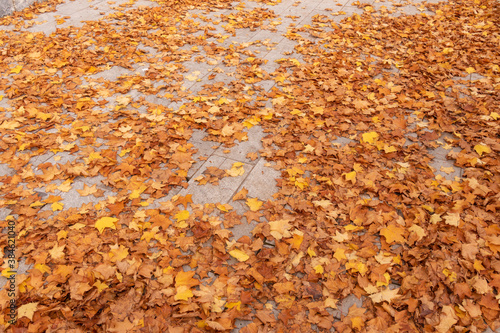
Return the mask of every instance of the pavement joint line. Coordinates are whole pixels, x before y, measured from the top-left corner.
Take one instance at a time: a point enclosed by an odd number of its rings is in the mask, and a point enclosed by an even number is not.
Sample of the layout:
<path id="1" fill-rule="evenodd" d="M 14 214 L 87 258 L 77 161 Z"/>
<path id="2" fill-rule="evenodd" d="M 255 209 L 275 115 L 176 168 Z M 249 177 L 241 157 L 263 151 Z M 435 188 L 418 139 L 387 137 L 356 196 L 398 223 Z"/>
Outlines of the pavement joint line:
<path id="1" fill-rule="evenodd" d="M 223 204 L 229 203 L 232 199 L 237 192 L 238 194 L 238 191 L 249 176 L 253 170 L 255 166 L 253 164 L 247 174 L 237 187 L 233 192 L 226 202 Z"/>

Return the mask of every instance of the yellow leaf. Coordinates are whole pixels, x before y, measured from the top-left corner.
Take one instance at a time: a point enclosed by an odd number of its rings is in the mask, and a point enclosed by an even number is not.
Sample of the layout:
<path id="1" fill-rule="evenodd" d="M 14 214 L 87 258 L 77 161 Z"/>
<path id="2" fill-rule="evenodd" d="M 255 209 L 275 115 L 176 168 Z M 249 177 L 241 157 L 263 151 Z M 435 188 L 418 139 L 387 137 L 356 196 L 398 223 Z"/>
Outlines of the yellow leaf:
<path id="1" fill-rule="evenodd" d="M 351 181 L 353 185 L 354 184 L 356 183 L 356 173 L 357 175 L 356 171 L 351 171 L 353 172 L 346 173 L 344 174 L 346 178 L 347 181 Z"/>
<path id="2" fill-rule="evenodd" d="M 374 132 L 370 132 L 366 133 L 363 133 L 362 136 L 362 140 L 363 142 L 373 144 L 378 138 L 379 137 L 378 133 Z"/>
<path id="3" fill-rule="evenodd" d="M 182 210 L 175 214 L 175 218 L 178 222 L 187 220 L 188 219 L 190 215 L 189 211 L 185 210 Z"/>
<path id="4" fill-rule="evenodd" d="M 385 153 L 387 153 L 396 152 L 397 150 L 397 148 L 393 146 L 386 146 L 388 145 L 384 146 L 384 148 L 383 148 Z"/>
<path id="5" fill-rule="evenodd" d="M 481 261 L 477 260 L 475 260 L 473 267 L 479 272 L 484 270 L 487 269 L 483 266 Z"/>
<path id="6" fill-rule="evenodd" d="M 448 278 L 450 282 L 454 282 L 457 278 L 457 274 L 455 272 L 448 270 L 450 269 L 444 268 L 442 272 Z"/>
<path id="7" fill-rule="evenodd" d="M 229 251 L 229 254 L 233 257 L 237 259 L 238 261 L 243 262 L 249 259 L 249 256 L 243 251 L 238 249 L 234 249 L 236 250 Z"/>
<path id="8" fill-rule="evenodd" d="M 77 230 L 84 228 L 86 225 L 82 223 L 77 223 L 75 224 L 68 228 L 72 229 Z"/>
<path id="9" fill-rule="evenodd" d="M 392 224 L 387 227 L 380 230 L 380 234 L 385 237 L 388 244 L 390 244 L 394 242 L 400 243 L 404 243 L 405 239 L 404 235 L 405 229 L 396 225 Z"/>
<path id="10" fill-rule="evenodd" d="M 235 133 L 233 126 L 227 124 L 222 128 L 221 133 L 224 137 L 231 136 Z"/>
<path id="11" fill-rule="evenodd" d="M 241 309 L 240 310 L 241 305 L 241 301 L 237 301 L 239 302 L 229 302 L 224 306 L 229 309 L 236 307 L 236 308 L 239 312 Z"/>
<path id="12" fill-rule="evenodd" d="M 133 192 L 129 195 L 129 199 L 134 199 L 139 198 L 142 193 L 147 189 L 147 186 L 143 184 L 139 186 L 140 187 L 132 191 Z"/>
<path id="13" fill-rule="evenodd" d="M 51 270 L 50 267 L 44 264 L 35 264 L 34 268 L 41 272 L 42 273 L 46 273 L 50 274 Z"/>
<path id="14" fill-rule="evenodd" d="M 479 144 L 474 146 L 475 151 L 476 151 L 481 157 L 483 153 L 491 153 L 491 148 L 483 144 Z"/>
<path id="15" fill-rule="evenodd" d="M 39 201 L 37 201 L 31 204 L 30 205 L 31 208 L 44 206 L 46 204 Z"/>
<path id="16" fill-rule="evenodd" d="M 62 184 L 57 187 L 57 189 L 63 192 L 67 192 L 72 188 L 71 183 L 73 182 L 69 179 L 65 181 Z"/>
<path id="17" fill-rule="evenodd" d="M 62 239 L 67 237 L 68 232 L 65 230 L 60 230 L 56 235 L 58 236 L 58 240 Z"/>
<path id="18" fill-rule="evenodd" d="M 183 272 L 185 271 L 181 271 L 177 273 L 175 280 L 175 286 L 177 287 L 182 286 L 186 286 L 190 287 L 195 286 L 199 284 L 199 281 L 193 278 L 193 277 L 195 273 L 194 271 L 189 271 Z"/>
<path id="19" fill-rule="evenodd" d="M 323 274 L 324 272 L 324 270 L 322 266 L 320 265 L 318 265 L 314 267 L 313 268 L 317 274 Z"/>
<path id="20" fill-rule="evenodd" d="M 263 203 L 264 202 L 260 201 L 256 198 L 250 198 L 246 200 L 246 204 L 247 204 L 251 211 L 258 211 L 261 207 Z"/>
<path id="21" fill-rule="evenodd" d="M 59 202 L 54 202 L 51 206 L 52 210 L 55 211 L 59 211 L 63 209 L 63 204 Z"/>
<path id="22" fill-rule="evenodd" d="M 500 118 L 500 114 L 496 112 L 491 112 L 490 117 L 494 119 L 495 120 L 499 119 Z M 1 102 L 1 97 L 3 96 L 0 96 L 0 100 Z"/>
<path id="23" fill-rule="evenodd" d="M 118 244 L 110 246 L 111 250 L 108 254 L 110 261 L 114 262 L 118 262 L 123 260 L 124 259 L 129 255 L 128 248 L 127 248 L 122 245 L 118 246 Z"/>
<path id="24" fill-rule="evenodd" d="M 244 167 L 244 163 L 238 162 L 237 162 L 232 165 L 231 169 L 227 170 L 226 171 L 227 174 L 232 177 L 235 177 L 243 175 L 245 171 L 244 170 L 243 165 Z"/>
<path id="25" fill-rule="evenodd" d="M 181 300 L 187 301 L 189 298 L 193 297 L 193 294 L 189 286 L 182 285 L 176 288 L 177 292 L 174 298 L 176 301 Z"/>
<path id="26" fill-rule="evenodd" d="M 12 270 L 8 268 L 3 270 L 2 269 L 1 275 L 6 278 L 10 278 L 13 275 L 17 273 L 13 271 Z"/>
<path id="27" fill-rule="evenodd" d="M 208 112 L 212 114 L 217 113 L 220 111 L 220 108 L 217 106 L 214 105 L 212 106 L 208 109 Z"/>
<path id="28" fill-rule="evenodd" d="M 363 276 L 365 275 L 368 270 L 367 266 L 364 263 L 353 260 L 351 260 L 345 264 L 345 268 L 347 269 L 351 269 L 354 272 L 358 272 Z"/>
<path id="29" fill-rule="evenodd" d="M 24 317 L 26 317 L 31 320 L 33 319 L 33 316 L 37 309 L 38 302 L 35 302 L 31 303 L 25 304 L 19 307 L 18 312 L 18 318 L 20 319 Z"/>
<path id="30" fill-rule="evenodd" d="M 22 71 L 23 66 L 19 65 L 17 65 L 17 66 L 11 69 L 10 73 L 16 73 L 16 74 L 20 73 L 21 69 Z"/>
<path id="31" fill-rule="evenodd" d="M 11 121 L 7 120 L 0 125 L 0 129 L 14 129 L 18 127 L 20 127 L 21 124 L 18 122 L 14 120 Z"/>
<path id="32" fill-rule="evenodd" d="M 231 205 L 227 204 L 221 205 L 223 204 L 217 204 L 216 206 L 220 211 L 224 212 L 228 212 L 234 208 Z"/>
<path id="33" fill-rule="evenodd" d="M 117 229 L 116 228 L 114 222 L 118 221 L 118 219 L 117 218 L 109 217 L 103 217 L 96 221 L 95 226 L 99 231 L 101 233 L 103 232 L 105 228 Z"/>
<path id="34" fill-rule="evenodd" d="M 97 288 L 99 292 L 103 292 L 101 291 L 109 287 L 107 284 L 98 280 L 92 285 Z"/>
<path id="35" fill-rule="evenodd" d="M 466 67 L 466 72 L 469 74 L 471 74 L 477 71 L 472 67 L 468 67 L 467 69 Z"/>
<path id="36" fill-rule="evenodd" d="M 331 297 L 328 297 L 324 302 L 324 306 L 327 307 L 334 309 L 338 309 L 337 308 L 338 299 L 335 299 Z"/>
<path id="37" fill-rule="evenodd" d="M 339 262 L 344 259 L 347 259 L 345 252 L 346 250 L 342 248 L 337 248 L 334 253 L 334 256 Z"/>

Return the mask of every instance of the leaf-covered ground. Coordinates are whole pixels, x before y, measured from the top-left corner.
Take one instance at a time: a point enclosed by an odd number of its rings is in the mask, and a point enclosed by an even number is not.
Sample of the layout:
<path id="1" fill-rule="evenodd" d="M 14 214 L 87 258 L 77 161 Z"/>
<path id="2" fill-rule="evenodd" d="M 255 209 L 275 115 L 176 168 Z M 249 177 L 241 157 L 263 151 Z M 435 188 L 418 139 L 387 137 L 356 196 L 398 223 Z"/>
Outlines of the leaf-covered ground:
<path id="1" fill-rule="evenodd" d="M 16 325 L 9 325 L 7 285 L 0 292 L 1 328 L 13 332 L 190 332 L 238 330 L 242 332 L 360 332 L 479 332 L 500 327 L 500 159 L 499 113 L 500 75 L 500 4 L 491 0 L 462 0 L 437 3 L 381 2 L 287 1 L 203 1 L 111 2 L 43 2 L 0 20 L 0 179 L 2 275 L 8 277 L 8 222 L 16 225 L 16 258 L 30 269 L 16 276 L 18 316 Z M 249 141 L 259 146 L 236 158 Z M 262 183 L 249 190 L 246 179 Z M 258 192 L 275 188 L 275 192 L 265 196 Z"/>

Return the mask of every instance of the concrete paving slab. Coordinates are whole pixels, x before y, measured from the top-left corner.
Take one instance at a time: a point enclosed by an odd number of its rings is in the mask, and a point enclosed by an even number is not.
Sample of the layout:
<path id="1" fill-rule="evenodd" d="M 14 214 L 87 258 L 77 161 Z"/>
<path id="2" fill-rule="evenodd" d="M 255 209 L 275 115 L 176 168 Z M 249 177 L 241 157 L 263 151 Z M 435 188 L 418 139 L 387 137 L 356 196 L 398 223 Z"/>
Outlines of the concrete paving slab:
<path id="1" fill-rule="evenodd" d="M 168 200 L 174 195 L 192 194 L 194 203 L 230 203 L 238 214 L 242 214 L 248 210 L 248 206 L 242 201 L 232 202 L 232 196 L 243 187 L 248 190 L 248 197 L 254 197 L 263 201 L 272 199 L 272 195 L 277 192 L 276 180 L 282 173 L 268 166 L 266 160 L 262 158 L 252 161 L 245 156 L 250 152 L 257 153 L 262 147 L 261 139 L 266 135 L 258 125 L 248 130 L 248 141 L 242 142 L 231 148 L 221 147 L 219 143 L 203 140 L 206 136 L 205 131 L 195 130 L 189 142 L 199 151 L 193 155 L 195 162 L 188 172 L 189 183 L 187 188 L 177 187 L 172 189 L 168 195 L 155 201 L 149 208 L 159 207 L 160 203 Z M 215 33 L 219 32 L 221 36 L 209 39 L 214 41 L 224 35 L 230 36 L 221 44 L 227 46 L 234 42 L 243 43 L 248 41 L 265 40 L 278 43 L 272 47 L 268 45 L 248 46 L 249 50 L 261 52 L 257 56 L 268 60 L 268 64 L 261 67 L 270 73 L 280 66 L 273 61 L 286 57 L 285 52 L 292 52 L 297 43 L 283 37 L 290 24 L 302 25 L 311 23 L 315 15 L 329 15 L 333 12 L 343 10 L 347 14 L 332 16 L 336 22 L 350 15 L 363 13 L 363 9 L 356 6 L 357 0 L 344 0 L 340 1 L 318 0 L 296 2 L 283 0 L 275 6 L 270 6 L 256 2 L 247 2 L 245 9 L 267 7 L 280 15 L 282 24 L 277 26 L 277 31 L 264 30 L 238 29 L 235 37 L 223 29 L 226 21 L 219 24 L 203 23 L 215 27 Z M 128 3 L 128 0 L 117 0 L 115 4 L 104 0 L 88 1 L 69 1 L 65 4 L 58 6 L 58 11 L 52 15 L 47 14 L 47 23 L 32 26 L 29 31 L 41 31 L 47 34 L 54 32 L 57 28 L 83 25 L 82 21 L 102 17 L 101 12 L 109 13 L 126 8 L 137 8 L 141 6 L 157 6 L 153 1 L 141 0 L 121 8 L 117 5 Z M 221 60 L 216 66 L 191 59 L 183 62 L 188 72 L 184 73 L 184 87 L 195 95 L 206 84 L 212 85 L 217 82 L 228 84 L 235 79 L 233 67 L 224 67 Z M 91 177 L 77 177 L 68 192 L 54 191 L 50 194 L 60 195 L 65 208 L 78 207 L 86 203 L 95 204 L 105 198 L 83 197 L 75 190 L 83 189 L 83 184 L 96 185 L 105 191 L 105 196 L 116 194 L 103 184 L 104 176 Z M 245 163 L 243 175 L 236 177 L 227 177 L 220 179 L 219 185 L 198 185 L 194 179 L 210 166 L 227 169 L 240 160 Z M 446 179 L 451 179 L 462 174 L 462 170 L 453 165 L 454 161 L 445 158 L 450 150 L 439 147 L 428 152 L 435 157 L 429 164 L 436 169 L 436 175 L 441 175 Z M 50 153 L 30 159 L 34 169 L 41 163 L 48 162 L 54 165 L 69 163 L 80 157 L 78 154 L 65 153 L 54 154 Z M 403 14 L 418 15 L 422 13 L 420 7 L 411 5 L 393 6 L 391 2 L 377 2 L 368 0 L 359 2 L 373 4 L 376 10 L 383 5 L 395 10 L 394 16 Z M 174 102 L 158 95 L 146 95 L 135 91 L 127 94 L 133 99 L 144 97 L 147 102 L 176 107 L 184 102 Z M 113 67 L 108 70 L 89 77 L 89 81 L 101 78 L 110 81 L 115 81 L 122 75 L 126 75 L 132 72 L 120 67 Z M 337 318 L 347 315 L 350 307 L 354 304 L 361 308 L 363 300 L 350 295 L 339 302 L 339 310 L 331 314 Z M 252 236 L 251 232 L 257 223 L 253 221 L 232 227 L 233 239 L 237 239 L 243 236 Z M 341 148 L 353 142 L 350 138 L 340 137 L 330 142 L 335 147 Z M 273 80 L 266 80 L 255 84 L 267 91 L 276 85 Z M 225 10 L 206 15 L 217 20 L 223 14 L 235 13 L 237 10 Z M 139 47 L 152 56 L 159 53 L 152 44 Z M 71 16 L 65 23 L 57 25 L 54 14 Z M 109 102 L 105 109 L 112 109 L 116 104 L 118 94 L 109 98 Z M 223 73 L 219 73 L 214 79 L 208 80 L 208 75 L 212 73 L 215 67 L 222 68 Z M 137 64 L 136 68 L 142 76 L 148 71 L 147 64 Z M 12 169 L 0 163 L 0 176 L 5 173 L 12 173 Z M 250 321 L 238 320 L 234 332 L 250 323 Z M 471 74 L 466 77 L 471 81 L 482 79 L 480 75 Z M 454 171 L 447 175 L 442 169 L 454 167 Z M 0 218 L 10 212 L 0 208 Z M 298 15 L 300 19 L 285 18 L 286 15 Z M 180 49 L 190 50 L 193 45 L 187 44 Z M 277 315 L 276 304 L 268 303 Z M 187 76 L 193 76 L 197 70 L 196 79 L 190 80 Z M 45 197 L 44 187 L 38 188 Z M 393 74 L 397 74 L 397 69 L 392 67 Z M 206 57 L 205 52 L 200 52 L 200 56 Z M 301 60 L 299 55 L 290 56 Z M 420 131 L 427 131 L 424 125 Z M 198 157 L 207 157 L 205 161 Z M 333 11 L 325 11 L 328 7 Z M 52 183 L 60 184 L 59 180 Z"/>
<path id="2" fill-rule="evenodd" d="M 235 147 L 229 148 L 222 146 L 217 149 L 214 153 L 214 155 L 232 159 L 234 160 L 243 162 L 249 164 L 256 164 L 257 161 L 253 161 L 249 158 L 246 157 L 248 153 L 257 153 L 262 147 L 262 143 L 261 141 L 266 135 L 260 126 L 253 126 L 253 127 L 245 131 L 248 136 L 248 141 L 239 142 Z M 230 151 L 226 153 L 225 151 Z"/>
<path id="3" fill-rule="evenodd" d="M 188 172 L 188 180 L 192 178 L 196 172 L 200 169 L 205 162 L 207 160 L 213 155 L 215 151 L 214 146 L 214 142 L 208 141 L 193 141 L 194 147 L 192 148 L 197 149 L 196 153 L 192 155 L 193 160 L 195 160 L 195 163 L 191 165 L 191 167 Z M 218 142 L 215 146 L 219 146 Z"/>
<path id="4" fill-rule="evenodd" d="M 15 174 L 16 172 L 15 170 L 11 168 L 7 165 L 6 164 L 0 163 L 0 177 L 9 176 L 11 176 Z"/>
<path id="5" fill-rule="evenodd" d="M 105 201 L 108 196 L 114 196 L 117 194 L 113 192 L 108 190 L 103 191 L 102 196 L 98 197 L 93 195 L 83 196 L 76 190 L 83 190 L 85 185 L 90 185 L 83 181 L 76 181 L 71 184 L 72 187 L 69 191 L 65 192 L 60 191 L 58 195 L 62 198 L 60 201 L 64 206 L 64 209 L 71 208 L 79 208 L 85 204 L 91 203 L 94 205 L 98 204 L 101 201 Z"/>
<path id="6" fill-rule="evenodd" d="M 226 170 L 230 169 L 234 163 L 239 162 L 235 160 L 227 159 L 214 155 L 208 159 L 189 182 L 189 186 L 179 192 L 179 195 L 184 196 L 191 193 L 193 201 L 201 204 L 210 203 L 227 203 L 232 197 L 235 192 L 251 170 L 252 170 L 253 166 L 249 164 L 245 164 L 243 167 L 245 172 L 242 176 L 232 177 L 225 177 L 219 180 L 219 185 L 213 185 L 209 184 L 203 185 L 197 185 L 196 178 L 204 172 L 208 166 L 214 166 L 220 168 L 218 169 Z"/>
<path id="7" fill-rule="evenodd" d="M 261 158 L 254 167 L 252 171 L 245 180 L 240 186 L 237 190 L 238 191 L 245 187 L 248 191 L 248 197 L 257 198 L 263 201 L 272 200 L 274 195 L 278 190 L 276 179 L 279 179 L 281 176 L 281 172 L 274 169 L 269 164 L 265 159 Z"/>

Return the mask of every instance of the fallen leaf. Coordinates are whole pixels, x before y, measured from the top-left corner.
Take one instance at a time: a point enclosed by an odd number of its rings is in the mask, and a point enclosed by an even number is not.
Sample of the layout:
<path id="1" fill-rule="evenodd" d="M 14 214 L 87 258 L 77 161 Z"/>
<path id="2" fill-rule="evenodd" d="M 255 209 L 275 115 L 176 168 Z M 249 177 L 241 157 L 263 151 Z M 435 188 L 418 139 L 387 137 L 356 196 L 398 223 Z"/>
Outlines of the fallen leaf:
<path id="1" fill-rule="evenodd" d="M 119 220 L 117 218 L 109 217 L 103 217 L 99 219 L 98 219 L 95 224 L 95 228 L 97 228 L 100 234 L 101 233 L 103 232 L 105 228 L 116 229 L 115 222 Z"/>

